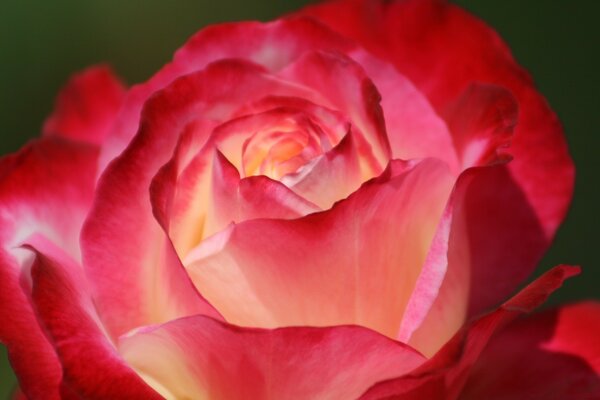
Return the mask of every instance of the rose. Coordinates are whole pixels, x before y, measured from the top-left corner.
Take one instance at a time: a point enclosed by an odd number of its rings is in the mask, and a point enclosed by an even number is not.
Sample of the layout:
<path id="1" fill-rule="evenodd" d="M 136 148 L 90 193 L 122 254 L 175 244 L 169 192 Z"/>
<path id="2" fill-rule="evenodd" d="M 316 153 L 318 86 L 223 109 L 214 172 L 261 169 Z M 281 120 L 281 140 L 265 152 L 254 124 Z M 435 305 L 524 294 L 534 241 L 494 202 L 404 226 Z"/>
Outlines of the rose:
<path id="1" fill-rule="evenodd" d="M 91 69 L 71 80 L 44 128 L 46 137 L 3 161 L 2 194 L 2 316 L 7 324 L 0 329 L 0 339 L 8 345 L 13 365 L 27 397 L 140 398 L 170 397 L 251 398 L 369 398 L 543 397 L 548 393 L 580 396 L 597 394 L 598 305 L 583 303 L 511 323 L 518 314 L 534 308 L 574 270 L 559 266 L 490 314 L 473 319 L 505 298 L 526 277 L 548 245 L 571 197 L 572 167 L 557 120 L 492 31 L 456 7 L 432 1 L 380 2 L 328 2 L 301 12 L 319 20 L 291 17 L 267 24 L 245 23 L 203 29 L 152 79 L 126 93 L 106 69 Z M 515 383 L 500 372 L 510 369 L 528 380 Z M 526 351 L 528 363 L 519 362 L 518 353 Z"/>

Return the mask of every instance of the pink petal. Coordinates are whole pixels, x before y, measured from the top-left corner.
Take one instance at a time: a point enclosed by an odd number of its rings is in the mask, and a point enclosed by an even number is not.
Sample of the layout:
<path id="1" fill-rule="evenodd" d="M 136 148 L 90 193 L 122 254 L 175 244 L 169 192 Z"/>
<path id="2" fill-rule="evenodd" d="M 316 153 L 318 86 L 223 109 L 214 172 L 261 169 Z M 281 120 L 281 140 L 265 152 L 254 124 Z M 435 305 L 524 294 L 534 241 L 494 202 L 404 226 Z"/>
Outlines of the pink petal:
<path id="1" fill-rule="evenodd" d="M 447 338 L 446 334 L 452 335 L 457 328 L 451 324 L 437 326 L 438 330 L 432 330 L 427 326 L 421 328 L 425 321 L 431 323 L 441 317 L 437 309 L 440 303 L 444 305 L 443 309 L 450 318 L 455 318 L 459 323 L 463 322 L 464 315 L 461 308 L 454 309 L 451 305 L 458 304 L 464 307 L 467 291 L 454 293 L 458 299 L 450 298 L 445 295 L 450 291 L 446 286 L 442 287 L 442 282 L 447 284 L 448 276 L 454 271 L 448 272 L 448 253 L 453 215 L 454 199 L 455 193 L 452 193 L 439 222 L 430 246 L 422 269 L 416 282 L 405 311 L 398 334 L 397 339 L 404 343 L 408 343 L 414 332 L 418 329 L 436 337 L 432 341 L 440 340 L 443 344 Z M 426 352 L 429 348 L 416 341 Z"/>
<path id="2" fill-rule="evenodd" d="M 354 323 L 369 327 L 392 337 L 396 337 L 405 307 L 418 277 L 452 184 L 452 177 L 443 163 L 435 160 L 426 160 L 418 164 L 394 162 L 382 176 L 366 184 L 346 200 L 335 205 L 330 211 L 314 214 L 295 220 L 257 220 L 241 223 L 205 241 L 188 255 L 185 264 L 192 279 L 201 292 L 230 322 L 243 325 L 267 327 L 294 325 L 309 325 L 318 326 Z"/>
<path id="3" fill-rule="evenodd" d="M 319 96 L 309 90 L 298 85 L 288 83 L 269 75 L 258 67 L 239 61 L 230 61 L 214 64 L 209 70 L 217 71 L 222 67 L 231 74 L 231 87 L 219 85 L 210 72 L 206 76 L 202 74 L 183 79 L 195 82 L 199 88 L 205 80 L 208 86 L 199 90 L 197 99 L 190 99 L 202 103 L 202 98 L 210 95 L 208 91 L 214 84 L 214 100 L 205 102 L 222 114 L 211 115 L 212 111 L 206 110 L 205 115 L 213 117 L 210 121 L 199 119 L 188 121 L 189 117 L 179 111 L 174 112 L 174 118 L 182 119 L 184 127 L 175 129 L 171 132 L 182 132 L 171 160 L 162 167 L 153 180 L 151 192 L 154 213 L 164 230 L 168 232 L 178 252 L 182 257 L 206 235 L 205 220 L 210 204 L 212 167 L 215 148 L 225 153 L 238 166 L 242 163 L 241 156 L 244 141 L 250 136 L 251 131 L 262 123 L 266 126 L 277 121 L 272 115 L 295 110 L 301 117 L 303 112 L 307 113 L 307 117 L 324 118 L 326 123 L 330 112 L 306 99 Z M 300 202 L 296 199 L 291 207 L 304 214 L 315 211 L 315 207 L 307 202 Z M 340 122 L 335 118 L 332 129 L 340 129 Z M 261 113 L 258 108 L 271 106 L 275 107 Z M 173 90 L 169 96 L 177 96 Z M 200 115 L 198 109 L 194 117 Z M 252 111 L 260 113 L 255 115 Z"/>
<path id="4" fill-rule="evenodd" d="M 245 59 L 261 65 L 272 71 L 278 71 L 307 51 L 318 48 L 342 51 L 354 46 L 312 19 L 304 19 L 280 20 L 266 24 L 255 22 L 230 23 L 210 26 L 197 33 L 176 53 L 173 61 L 165 66 L 147 82 L 132 88 L 120 113 L 118 122 L 109 136 L 101 156 L 100 164 L 102 168 L 126 147 L 137 131 L 143 104 L 154 93 L 165 87 L 178 77 L 201 70 L 214 61 L 233 58 Z"/>
<path id="5" fill-rule="evenodd" d="M 497 188 L 498 193 L 518 190 L 522 192 L 520 203 L 507 203 L 522 210 L 528 206 L 533 216 L 523 221 L 515 241 L 542 234 L 542 239 L 532 244 L 526 257 L 520 263 L 523 271 L 531 272 L 549 245 L 559 224 L 564 217 L 572 195 L 574 171 L 560 123 L 543 98 L 535 89 L 527 73 L 515 63 L 507 47 L 493 30 L 477 19 L 451 3 L 434 0 L 378 1 L 364 0 L 341 0 L 322 3 L 305 9 L 300 14 L 313 16 L 340 33 L 355 40 L 381 59 L 392 62 L 400 72 L 411 80 L 421 92 L 426 95 L 436 110 L 443 111 L 470 85 L 476 82 L 491 83 L 507 88 L 515 97 L 519 108 L 517 126 L 510 150 L 514 160 L 507 166 L 506 179 Z M 499 206 L 495 201 L 491 204 L 494 209 Z M 509 259 L 503 265 L 510 265 Z"/>
<path id="6" fill-rule="evenodd" d="M 280 76 L 311 88 L 322 95 L 330 104 L 322 104 L 340 111 L 347 116 L 354 126 L 362 135 L 357 135 L 357 146 L 362 157 L 370 161 L 368 167 L 363 165 L 363 170 L 371 172 L 369 178 L 381 172 L 391 158 L 391 152 L 380 102 L 381 98 L 377 89 L 361 67 L 351 59 L 338 53 L 312 52 L 305 55 L 281 71 Z"/>
<path id="7" fill-rule="evenodd" d="M 353 133 L 349 132 L 335 147 L 325 154 L 321 155 L 311 163 L 296 173 L 285 176 L 281 179 L 283 183 L 304 198 L 313 202 L 322 209 L 327 210 L 337 201 L 343 200 L 356 190 L 363 182 L 363 177 L 360 170 L 360 157 L 355 146 L 356 140 Z"/>
<path id="8" fill-rule="evenodd" d="M 319 210 L 316 206 L 297 195 L 281 183 L 260 175 L 241 179 L 236 169 L 218 150 L 213 161 L 211 195 L 209 208 L 206 215 L 205 230 L 205 235 L 211 235 L 222 230 L 230 224 L 258 218 L 293 219 Z"/>
<path id="9" fill-rule="evenodd" d="M 191 196 L 177 197 L 176 186 L 169 182 L 176 177 L 181 163 L 177 160 L 166 170 L 162 184 L 153 186 L 154 211 L 150 199 L 150 185 L 155 174 L 172 158 L 180 136 L 191 126 L 191 137 L 198 136 L 186 143 L 194 147 L 206 141 L 210 132 L 205 129 L 209 124 L 198 123 L 200 116 L 209 121 L 220 121 L 228 118 L 242 105 L 269 95 L 291 96 L 298 93 L 299 89 L 269 75 L 260 66 L 237 60 L 225 60 L 212 64 L 203 71 L 183 77 L 156 95 L 145 106 L 140 132 L 125 151 L 107 168 L 98 185 L 96 202 L 87 221 L 82 237 L 84 265 L 91 279 L 99 311 L 110 333 L 115 337 L 138 326 L 161 322 L 182 316 L 199 313 L 219 317 L 215 310 L 198 295 L 181 265 L 170 240 L 154 218 L 153 211 L 168 233 L 169 225 L 164 218 L 172 213 L 171 207 L 178 209 L 182 203 L 186 209 L 197 204 Z M 186 220 L 190 230 L 202 225 L 202 218 Z M 165 279 L 159 289 L 154 283 L 156 279 Z M 187 155 L 186 151 L 179 149 L 176 154 Z M 175 237 L 176 247 L 181 239 Z"/>
<path id="10" fill-rule="evenodd" d="M 525 288 L 495 311 L 475 320 L 460 331 L 432 358 L 414 371 L 406 375 L 376 384 L 363 395 L 361 399 L 374 399 L 391 398 L 403 400 L 427 398 L 433 400 L 443 400 L 451 398 L 457 398 L 463 389 L 469 375 L 480 358 L 482 353 L 497 331 L 511 321 L 523 314 L 528 313 L 543 303 L 552 292 L 561 286 L 564 280 L 579 273 L 579 267 L 559 266 L 549 271 Z M 487 364 L 492 368 L 495 366 Z"/>
<path id="11" fill-rule="evenodd" d="M 525 201 L 522 191 L 514 185 L 504 165 L 472 168 L 464 172 L 456 184 L 453 203 L 451 234 L 448 246 L 448 269 L 438 296 L 428 316 L 410 340 L 411 344 L 427 355 L 431 354 L 456 332 L 467 319 L 482 312 L 510 294 L 519 283 L 526 279 L 530 271 L 529 267 L 538 263 L 540 255 L 532 250 L 542 248 L 546 240 L 542 231 L 530 229 L 537 223 L 535 215 Z"/>
<path id="12" fill-rule="evenodd" d="M 355 398 L 374 382 L 397 373 L 405 373 L 420 365 L 424 359 L 412 349 L 364 328 L 353 326 L 343 326 L 323 328 L 295 327 L 272 330 L 246 329 L 224 324 L 203 316 L 196 316 L 169 322 L 155 328 L 149 328 L 120 339 L 120 351 L 132 366 L 153 382 L 161 386 L 163 396 L 177 398 L 270 399 L 344 399 Z"/>
<path id="13" fill-rule="evenodd" d="M 118 355 L 96 321 L 94 308 L 80 267 L 59 249 L 48 242 L 38 237 L 32 239 L 31 243 L 35 248 L 36 257 L 32 268 L 33 290 L 33 301 L 61 361 L 64 377 L 64 384 L 80 397 L 88 399 L 156 399 L 161 398 L 137 376 Z"/>
<path id="14" fill-rule="evenodd" d="M 473 367 L 462 394 L 465 398 L 506 399 L 524 400 L 529 399 L 591 399 L 600 397 L 600 347 L 597 342 L 600 335 L 600 303 L 586 302 L 562 307 L 558 309 L 541 312 L 515 321 L 494 335 Z"/>
<path id="15" fill-rule="evenodd" d="M 4 157 L 0 162 L 0 218 L 2 229 L 0 233 L 0 314 L 0 340 L 7 345 L 10 359 L 23 391 L 29 399 L 58 398 L 61 369 L 55 354 L 44 333 L 31 306 L 29 273 L 30 257 L 27 252 L 19 248 L 28 237 L 35 234 L 42 234 L 63 248 L 74 258 L 79 258 L 78 235 L 92 197 L 97 155 L 97 150 L 85 144 L 72 142 L 61 138 L 51 137 L 32 142 L 16 154 Z"/>
<path id="16" fill-rule="evenodd" d="M 381 106 L 383 110 L 388 138 L 390 142 L 392 157 L 396 159 L 418 159 L 430 157 L 443 160 L 454 170 L 458 167 L 457 156 L 454 150 L 453 139 L 444 120 L 439 116 L 422 93 L 390 63 L 379 59 L 362 49 L 357 49 L 349 53 L 350 57 L 363 67 L 381 95 Z"/>
<path id="17" fill-rule="evenodd" d="M 44 135 L 54 135 L 95 144 L 101 144 L 112 127 L 125 95 L 125 89 L 119 80 L 115 78 L 111 70 L 105 66 L 97 66 L 89 68 L 82 72 L 73 76 L 62 90 L 57 98 L 54 112 L 45 122 L 43 131 Z"/>
<path id="18" fill-rule="evenodd" d="M 12 256 L 3 251 L 0 254 L 0 316 L 3 322 L 0 328 L 0 340 L 7 345 L 9 358 L 24 393 L 31 399 L 60 399 L 58 388 L 62 376 L 61 368 L 54 351 L 44 334 L 31 307 L 28 297 L 20 285 L 20 266 Z"/>
<path id="19" fill-rule="evenodd" d="M 447 107 L 444 113 L 450 129 L 453 133 L 454 143 L 461 160 L 462 169 L 477 166 L 510 161 L 512 157 L 507 153 L 511 153 L 510 145 L 513 138 L 513 132 L 516 126 L 518 117 L 518 105 L 510 92 L 499 86 L 479 84 L 473 84 L 467 88 L 455 102 Z"/>

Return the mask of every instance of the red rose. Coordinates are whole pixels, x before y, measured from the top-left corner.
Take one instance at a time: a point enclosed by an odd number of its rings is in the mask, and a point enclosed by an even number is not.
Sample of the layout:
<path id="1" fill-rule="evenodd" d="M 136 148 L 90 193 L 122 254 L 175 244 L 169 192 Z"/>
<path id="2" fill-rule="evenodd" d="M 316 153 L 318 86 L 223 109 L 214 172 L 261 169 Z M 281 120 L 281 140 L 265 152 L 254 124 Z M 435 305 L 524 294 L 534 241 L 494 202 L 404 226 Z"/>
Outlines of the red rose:
<path id="1" fill-rule="evenodd" d="M 109 398 L 326 399 L 589 398 L 599 395 L 600 345 L 600 304 L 584 303 L 525 317 L 578 268 L 559 265 L 506 301 L 531 272 L 552 239 L 570 201 L 574 171 L 557 118 L 493 30 L 455 6 L 433 0 L 379 1 L 341 0 L 318 5 L 270 23 L 234 23 L 200 30 L 149 82 L 125 90 L 105 67 L 92 68 L 73 78 L 58 98 L 56 109 L 44 126 L 44 137 L 2 161 L 0 181 L 1 254 L 0 271 L 0 340 L 6 344 L 23 392 L 28 398 Z"/>

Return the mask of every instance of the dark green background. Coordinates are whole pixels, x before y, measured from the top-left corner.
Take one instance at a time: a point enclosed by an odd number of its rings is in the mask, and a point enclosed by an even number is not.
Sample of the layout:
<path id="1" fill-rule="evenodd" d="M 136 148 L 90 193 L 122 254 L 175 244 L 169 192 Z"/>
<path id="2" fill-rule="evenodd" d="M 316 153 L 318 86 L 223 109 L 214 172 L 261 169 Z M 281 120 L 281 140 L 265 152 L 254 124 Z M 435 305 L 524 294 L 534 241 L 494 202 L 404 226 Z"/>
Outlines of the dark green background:
<path id="1" fill-rule="evenodd" d="M 37 135 L 42 122 L 51 109 L 57 90 L 72 73 L 94 63 L 108 62 L 129 84 L 145 80 L 169 59 L 174 51 L 193 33 L 204 25 L 216 22 L 249 19 L 269 20 L 307 3 L 301 0 L 181 0 L 177 1 L 143 0 L 118 1 L 114 0 L 83 1 L 79 0 L 3 0 L 0 6 L 0 154 L 15 151 L 29 139 Z M 541 92 L 545 94 L 563 122 L 572 153 L 578 168 L 575 198 L 568 218 L 559 232 L 554 245 L 541 264 L 538 273 L 558 263 L 574 263 L 584 266 L 584 275 L 571 281 L 550 299 L 552 303 L 600 297 L 600 275 L 598 233 L 598 207 L 600 203 L 600 182 L 597 177 L 600 170 L 600 107 L 599 95 L 600 51 L 599 28 L 600 2 L 593 0 L 552 1 L 492 0 L 461 0 L 456 1 L 495 27 L 510 45 L 516 57 L 532 74 Z M 5 398 L 15 383 L 3 347 L 0 356 L 0 398 Z"/>

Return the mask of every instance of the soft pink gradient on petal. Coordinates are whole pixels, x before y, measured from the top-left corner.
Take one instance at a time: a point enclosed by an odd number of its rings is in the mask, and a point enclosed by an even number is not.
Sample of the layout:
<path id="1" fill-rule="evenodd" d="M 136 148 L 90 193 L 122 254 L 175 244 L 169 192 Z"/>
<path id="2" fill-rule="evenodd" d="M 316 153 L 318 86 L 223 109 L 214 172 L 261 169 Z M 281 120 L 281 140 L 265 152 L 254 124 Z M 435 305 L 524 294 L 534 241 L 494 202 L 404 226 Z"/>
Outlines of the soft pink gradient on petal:
<path id="1" fill-rule="evenodd" d="M 195 34 L 175 55 L 173 61 L 165 66 L 147 82 L 133 87 L 129 93 L 120 112 L 116 126 L 111 132 L 101 154 L 100 166 L 103 168 L 126 147 L 137 131 L 143 104 L 154 93 L 164 88 L 177 78 L 203 69 L 212 62 L 223 59 L 236 58 L 245 59 L 263 66 L 273 72 L 278 71 L 307 51 L 315 49 L 337 50 L 343 52 L 355 46 L 312 19 L 299 18 L 289 20 L 279 20 L 269 23 L 249 22 L 227 23 L 208 27 Z"/>
<path id="2" fill-rule="evenodd" d="M 420 327 L 424 320 L 432 315 L 439 317 L 433 309 L 439 303 L 442 290 L 441 286 L 448 273 L 448 252 L 453 214 L 454 198 L 456 194 L 452 193 L 441 217 L 429 249 L 422 269 L 412 292 L 401 323 L 397 339 L 404 343 L 408 343 L 414 331 Z M 436 336 L 441 336 L 443 341 L 448 333 L 441 329 L 449 330 L 447 326 L 434 332 Z M 464 315 L 459 308 L 452 316 L 461 321 Z M 442 301 L 450 301 L 446 297 Z M 453 313 L 451 309 L 447 309 L 449 313 Z M 428 330 L 429 335 L 434 333 Z M 455 332 L 449 331 L 450 335 Z M 451 330 L 455 326 L 450 326 Z M 461 299 L 465 298 L 464 294 Z"/>
<path id="3" fill-rule="evenodd" d="M 299 196 L 281 183 L 261 175 L 240 179 L 239 174 L 233 165 L 217 150 L 213 158 L 211 196 L 205 224 L 205 234 L 209 236 L 224 229 L 230 224 L 258 218 L 291 219 L 300 217 L 313 212 L 319 211 L 318 207 Z"/>
<path id="4" fill-rule="evenodd" d="M 338 0 L 311 6 L 294 15 L 311 15 L 343 35 L 353 39 L 384 61 L 389 61 L 425 95 L 437 111 L 442 113 L 473 83 L 489 83 L 509 89 L 518 104 L 519 114 L 509 153 L 515 158 L 511 162 L 488 178 L 496 181 L 495 185 L 479 184 L 494 189 L 496 193 L 522 193 L 506 202 L 506 197 L 480 197 L 477 202 L 489 208 L 489 216 L 509 207 L 516 207 L 520 216 L 528 209 L 528 214 L 523 220 L 511 215 L 507 222 L 521 221 L 514 243 L 528 243 L 529 247 L 525 256 L 517 261 L 521 280 L 515 279 L 510 283 L 503 277 L 497 278 L 490 274 L 490 281 L 498 280 L 506 284 L 505 290 L 490 290 L 487 298 L 479 297 L 472 302 L 469 312 L 473 315 L 499 302 L 531 272 L 549 245 L 559 224 L 563 220 L 572 196 L 574 171 L 560 123 L 542 96 L 536 91 L 528 74 L 516 64 L 509 50 L 496 33 L 483 22 L 449 2 L 434 0 L 385 1 L 381 0 Z M 494 247 L 495 236 L 491 234 L 487 240 L 479 240 L 479 244 L 485 243 L 488 250 L 499 255 L 512 255 L 502 239 L 499 246 Z M 513 227 L 498 223 L 487 232 L 510 232 Z M 472 287 L 484 289 L 484 283 L 475 279 Z M 501 265 L 512 265 L 513 259 L 503 259 Z"/>
<path id="5" fill-rule="evenodd" d="M 323 210 L 327 210 L 336 202 L 344 199 L 359 188 L 363 181 L 363 177 L 360 170 L 360 156 L 355 146 L 356 140 L 352 130 L 331 150 L 315 159 L 295 173 L 284 176 L 281 181 L 302 197 L 313 202 Z"/>
<path id="6" fill-rule="evenodd" d="M 381 106 L 383 110 L 388 139 L 390 143 L 392 158 L 397 159 L 417 159 L 430 157 L 444 160 L 455 171 L 458 167 L 457 156 L 453 146 L 452 137 L 445 122 L 432 107 L 426 97 L 405 77 L 391 64 L 375 57 L 363 49 L 359 48 L 350 52 L 349 56 L 364 68 L 368 76 L 372 80 L 381 96 Z"/>
<path id="7" fill-rule="evenodd" d="M 352 121 L 353 125 L 360 134 L 356 135 L 358 148 L 361 155 L 366 161 L 361 166 L 364 175 L 369 178 L 379 174 L 387 164 L 391 157 L 391 152 L 380 102 L 381 97 L 375 86 L 361 66 L 348 57 L 338 53 L 322 52 L 311 52 L 303 56 L 280 72 L 280 76 L 308 87 L 323 95 L 329 104 L 323 104 L 342 112 Z"/>
<path id="8" fill-rule="evenodd" d="M 163 396 L 173 398 L 242 399 L 348 399 L 357 397 L 374 382 L 398 374 L 406 373 L 422 363 L 425 359 L 409 347 L 367 329 L 355 326 L 343 326 L 322 328 L 296 327 L 268 330 L 240 328 L 218 322 L 206 317 L 194 316 L 173 321 L 157 327 L 146 329 L 120 339 L 120 351 L 133 367 L 154 383 L 161 385 Z"/>
<path id="9" fill-rule="evenodd" d="M 444 112 L 444 116 L 453 135 L 454 145 L 459 155 L 462 169 L 477 166 L 489 165 L 508 161 L 512 159 L 510 146 L 517 123 L 518 117 L 518 105 L 512 94 L 507 90 L 498 86 L 487 84 L 471 84 L 453 103 L 448 105 Z"/>
<path id="10" fill-rule="evenodd" d="M 534 214 L 523 198 L 524 194 L 512 183 L 511 178 L 503 165 L 467 169 L 459 178 L 454 189 L 451 233 L 448 246 L 448 269 L 437 298 L 429 314 L 409 342 L 426 355 L 431 355 L 462 326 L 465 321 L 481 312 L 498 298 L 506 297 L 529 273 L 527 266 L 539 263 L 539 254 L 530 250 L 542 247 L 545 241 L 543 232 L 530 229 L 536 224 Z"/>
<path id="11" fill-rule="evenodd" d="M 375 385 L 364 394 L 360 399 L 383 399 L 392 398 L 402 400 L 415 400 L 425 398 L 433 400 L 456 399 L 464 388 L 470 373 L 480 358 L 482 353 L 495 334 L 507 324 L 523 314 L 529 313 L 546 301 L 549 295 L 561 286 L 564 280 L 579 273 L 580 269 L 576 267 L 566 266 L 558 266 L 549 271 L 530 284 L 496 310 L 475 320 L 461 329 L 446 345 L 424 364 L 410 373 L 391 380 L 383 381 Z"/>
<path id="12" fill-rule="evenodd" d="M 41 237 L 33 237 L 28 244 L 35 254 L 35 260 L 32 268 L 33 290 L 32 298 L 38 314 L 59 356 L 64 375 L 63 380 L 65 386 L 84 399 L 156 399 L 160 398 L 120 357 L 99 325 L 82 270 L 77 264 L 59 249 Z"/>
<path id="13" fill-rule="evenodd" d="M 79 259 L 78 236 L 85 215 L 91 203 L 98 150 L 92 146 L 56 137 L 48 137 L 30 143 L 16 154 L 4 157 L 0 162 L 0 237 L 1 248 L 0 255 L 0 318 L 3 322 L 0 326 L 0 341 L 7 345 L 10 360 L 26 396 L 32 399 L 59 399 L 59 384 L 62 376 L 60 364 L 42 329 L 32 308 L 30 297 L 31 282 L 29 274 L 31 259 L 30 253 L 19 248 L 28 237 L 35 234 L 43 235 L 70 254 L 74 259 Z"/>
<path id="14" fill-rule="evenodd" d="M 452 185 L 452 177 L 444 163 L 436 160 L 425 160 L 419 163 L 393 162 L 382 176 L 367 183 L 346 200 L 337 204 L 328 212 L 314 214 L 295 220 L 257 220 L 240 223 L 206 240 L 190 253 L 184 261 L 191 278 L 202 294 L 232 323 L 250 326 L 271 327 L 293 325 L 309 325 L 318 326 L 354 323 L 366 326 L 395 338 L 407 303 L 423 264 Z"/>

